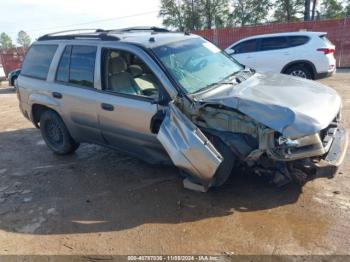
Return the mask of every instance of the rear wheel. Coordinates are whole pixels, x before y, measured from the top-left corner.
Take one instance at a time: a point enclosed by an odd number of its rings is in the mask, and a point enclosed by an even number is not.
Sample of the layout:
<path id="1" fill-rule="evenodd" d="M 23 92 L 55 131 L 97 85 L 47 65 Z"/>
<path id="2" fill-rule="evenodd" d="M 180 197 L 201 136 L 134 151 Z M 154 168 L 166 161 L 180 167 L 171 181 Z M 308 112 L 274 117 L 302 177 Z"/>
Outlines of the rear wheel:
<path id="1" fill-rule="evenodd" d="M 285 73 L 290 75 L 299 77 L 308 79 L 312 79 L 312 73 L 310 69 L 306 66 L 302 64 L 300 65 L 295 65 L 288 68 L 285 72 Z"/>
<path id="2" fill-rule="evenodd" d="M 69 154 L 74 152 L 80 145 L 72 138 L 60 116 L 55 112 L 51 110 L 46 110 L 41 114 L 40 121 L 40 130 L 43 138 L 49 148 L 55 153 L 61 155 Z"/>

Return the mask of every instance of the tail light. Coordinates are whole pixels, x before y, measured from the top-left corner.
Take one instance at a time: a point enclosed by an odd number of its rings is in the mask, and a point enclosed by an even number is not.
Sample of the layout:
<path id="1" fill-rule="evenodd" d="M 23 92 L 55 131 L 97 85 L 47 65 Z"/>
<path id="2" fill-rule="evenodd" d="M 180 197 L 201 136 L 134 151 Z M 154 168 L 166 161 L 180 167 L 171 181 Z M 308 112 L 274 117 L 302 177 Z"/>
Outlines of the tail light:
<path id="1" fill-rule="evenodd" d="M 318 48 L 317 51 L 320 51 L 324 53 L 325 55 L 335 53 L 335 48 Z"/>

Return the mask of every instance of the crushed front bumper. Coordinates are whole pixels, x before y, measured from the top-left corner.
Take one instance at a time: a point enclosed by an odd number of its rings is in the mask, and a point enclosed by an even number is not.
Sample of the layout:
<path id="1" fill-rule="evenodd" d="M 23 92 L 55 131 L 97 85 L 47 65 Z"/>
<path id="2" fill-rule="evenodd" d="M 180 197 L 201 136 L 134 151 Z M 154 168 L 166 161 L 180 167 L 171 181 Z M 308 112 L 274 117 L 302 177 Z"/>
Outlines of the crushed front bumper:
<path id="1" fill-rule="evenodd" d="M 342 163 L 345 157 L 347 150 L 349 139 L 349 134 L 345 128 L 337 128 L 337 132 L 336 132 L 330 148 L 326 154 L 322 157 L 317 165 L 317 169 L 316 176 L 321 177 L 330 177 L 334 176 L 337 172 L 339 167 Z"/>

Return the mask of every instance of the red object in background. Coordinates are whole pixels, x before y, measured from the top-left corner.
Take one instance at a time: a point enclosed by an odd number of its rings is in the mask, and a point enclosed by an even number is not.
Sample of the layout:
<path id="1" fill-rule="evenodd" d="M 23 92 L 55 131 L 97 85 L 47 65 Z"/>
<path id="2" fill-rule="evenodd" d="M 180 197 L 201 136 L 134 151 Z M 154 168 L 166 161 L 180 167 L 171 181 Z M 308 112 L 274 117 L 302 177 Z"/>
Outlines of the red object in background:
<path id="1" fill-rule="evenodd" d="M 20 68 L 25 54 L 26 53 L 26 49 L 20 47 L 18 48 L 4 49 L 0 49 L 0 62 L 2 65 L 6 76 L 7 76 L 9 72 L 18 68 Z"/>
<path id="2" fill-rule="evenodd" d="M 326 20 L 316 21 L 308 21 L 285 23 L 274 23 L 255 26 L 249 26 L 232 28 L 212 29 L 208 29 L 200 31 L 194 31 L 193 33 L 204 37 L 218 46 L 223 49 L 243 38 L 255 35 L 275 33 L 285 32 L 300 31 L 304 30 L 310 31 L 327 32 L 327 37 L 336 47 L 335 57 L 337 60 L 337 67 L 350 67 L 350 18 L 345 18 L 343 19 Z"/>

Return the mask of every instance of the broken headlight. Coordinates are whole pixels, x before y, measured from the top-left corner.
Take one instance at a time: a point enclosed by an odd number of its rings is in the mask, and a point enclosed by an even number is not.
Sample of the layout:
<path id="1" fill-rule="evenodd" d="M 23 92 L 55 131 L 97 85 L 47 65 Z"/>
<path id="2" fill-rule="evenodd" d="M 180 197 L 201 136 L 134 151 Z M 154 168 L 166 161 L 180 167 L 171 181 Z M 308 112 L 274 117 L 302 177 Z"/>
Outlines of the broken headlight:
<path id="1" fill-rule="evenodd" d="M 278 147 L 289 148 L 301 147 L 318 144 L 322 144 L 321 139 L 318 133 L 315 134 L 303 137 L 296 139 L 292 139 L 285 137 L 282 136 L 278 137 L 277 142 Z"/>
<path id="2" fill-rule="evenodd" d="M 278 145 L 284 147 L 298 147 L 299 145 L 299 144 L 298 140 L 292 140 L 292 139 L 281 136 L 277 139 L 277 141 Z"/>

